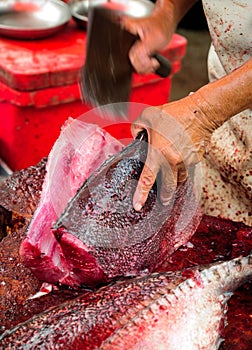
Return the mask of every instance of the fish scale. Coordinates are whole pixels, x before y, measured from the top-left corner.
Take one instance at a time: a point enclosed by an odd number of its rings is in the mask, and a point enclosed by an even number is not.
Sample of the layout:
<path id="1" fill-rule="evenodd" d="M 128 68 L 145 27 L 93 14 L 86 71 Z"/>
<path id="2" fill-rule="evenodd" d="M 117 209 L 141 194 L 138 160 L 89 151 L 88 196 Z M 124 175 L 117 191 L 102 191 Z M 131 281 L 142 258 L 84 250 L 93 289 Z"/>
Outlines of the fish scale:
<path id="1" fill-rule="evenodd" d="M 74 324 L 79 328 L 79 318 L 83 317 L 86 321 L 82 326 L 82 332 L 75 338 L 80 339 L 84 334 L 85 338 L 85 343 L 81 345 L 74 345 L 75 339 L 65 339 L 67 344 L 73 342 L 69 348 L 72 349 L 78 349 L 78 346 L 85 346 L 85 349 L 92 349 L 95 344 L 95 340 L 94 336 L 98 336 L 101 343 L 101 335 L 104 335 L 104 329 L 110 327 L 114 328 L 119 327 L 132 317 L 132 313 L 146 306 L 138 303 L 139 295 L 143 299 L 149 299 L 149 293 L 151 290 L 152 298 L 159 296 L 162 291 L 164 292 L 167 287 L 167 281 L 169 281 L 169 274 L 167 279 L 162 275 L 153 274 L 150 280 L 150 284 L 146 285 L 142 283 L 143 278 L 133 280 L 128 283 L 123 282 L 103 288 L 97 293 L 93 294 L 89 294 L 88 304 L 84 296 L 75 300 L 75 301 L 54 310 L 51 314 L 43 313 L 39 318 L 35 317 L 31 323 L 25 323 L 17 332 L 24 331 L 23 338 L 23 343 L 31 342 L 31 349 L 33 340 L 43 340 L 50 349 L 55 349 L 56 338 L 64 337 L 64 325 L 67 320 L 67 334 L 70 338 L 70 332 L 74 319 Z M 51 335 L 45 334 L 45 330 L 47 330 L 47 324 L 51 324 L 52 330 Z M 96 326 L 96 332 L 92 333 L 92 328 L 90 324 L 91 319 L 96 321 L 92 324 Z M 120 318 L 113 316 L 118 313 L 122 316 Z M 134 305 L 135 309 L 129 308 L 129 305 Z M 29 333 L 26 326 L 30 324 Z M 17 346 L 15 341 L 15 348 L 19 349 Z M 39 329 L 39 335 L 36 333 Z M 20 349 L 24 349 L 21 345 Z"/>
<path id="2" fill-rule="evenodd" d="M 170 350 L 217 350 L 221 341 L 221 327 L 226 308 L 225 304 L 236 288 L 252 278 L 252 255 L 241 257 L 226 262 L 222 262 L 177 272 L 164 272 L 128 279 L 105 286 L 95 292 L 89 292 L 71 301 L 42 313 L 6 332 L 0 338 L 0 348 L 7 349 L 54 349 L 117 350 L 157 350 L 163 349 Z"/>

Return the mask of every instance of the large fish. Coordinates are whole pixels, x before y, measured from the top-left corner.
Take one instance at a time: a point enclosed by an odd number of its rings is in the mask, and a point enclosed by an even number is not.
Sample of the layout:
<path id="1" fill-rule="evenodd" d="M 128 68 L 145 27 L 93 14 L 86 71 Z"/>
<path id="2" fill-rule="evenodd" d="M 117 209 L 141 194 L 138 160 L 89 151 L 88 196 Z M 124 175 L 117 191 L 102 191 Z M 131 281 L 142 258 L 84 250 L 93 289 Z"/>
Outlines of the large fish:
<path id="1" fill-rule="evenodd" d="M 148 144 L 144 138 L 135 140 L 121 151 L 110 157 L 97 170 L 92 172 L 92 164 L 87 166 L 87 159 L 100 160 L 104 148 L 105 140 L 100 145 L 94 141 L 99 135 L 104 133 L 96 127 L 90 135 L 86 130 L 87 140 L 84 147 L 76 154 L 73 146 L 65 136 L 68 132 L 75 143 L 82 143 L 84 130 L 92 126 L 75 121 L 69 126 L 76 131 L 65 129 L 60 151 L 49 157 L 53 166 L 55 177 L 53 182 L 45 181 L 45 190 L 42 194 L 42 202 L 35 214 L 29 228 L 27 236 L 21 246 L 20 253 L 24 262 L 34 273 L 41 280 L 52 283 L 58 282 L 77 288 L 80 284 L 92 287 L 106 283 L 117 277 L 133 275 L 154 271 L 161 263 L 177 249 L 188 241 L 195 232 L 201 219 L 201 214 L 191 179 L 189 179 L 178 187 L 169 206 L 163 206 L 158 199 L 158 185 L 153 186 L 145 205 L 139 213 L 133 209 L 132 198 L 146 158 Z M 73 172 L 81 168 L 81 172 L 89 170 L 89 177 L 74 187 L 77 194 L 69 189 L 67 181 L 69 174 Z M 118 143 L 112 150 L 119 149 Z M 80 132 L 78 122 L 83 126 Z M 54 230 L 50 229 L 55 221 Z M 107 148 L 110 143 L 106 142 Z"/>
<path id="2" fill-rule="evenodd" d="M 87 293 L 69 302 L 40 314 L 4 333 L 0 339 L 0 347 L 6 350 L 11 349 L 56 349 L 75 350 L 82 349 L 89 350 L 94 349 L 107 350 L 153 350 L 157 349 L 174 350 L 211 350 L 218 349 L 221 339 L 221 331 L 225 324 L 226 303 L 234 290 L 247 281 L 252 278 L 252 254 L 245 257 L 241 257 L 228 261 L 176 272 L 155 273 L 150 275 L 128 279 L 104 287 L 93 293 Z"/>

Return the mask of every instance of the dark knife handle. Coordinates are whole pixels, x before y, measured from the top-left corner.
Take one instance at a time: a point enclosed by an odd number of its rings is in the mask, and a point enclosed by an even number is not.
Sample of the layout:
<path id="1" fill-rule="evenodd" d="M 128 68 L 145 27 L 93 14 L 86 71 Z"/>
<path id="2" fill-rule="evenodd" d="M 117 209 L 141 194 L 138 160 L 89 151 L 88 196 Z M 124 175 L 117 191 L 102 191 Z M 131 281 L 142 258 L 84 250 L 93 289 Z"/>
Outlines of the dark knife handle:
<path id="1" fill-rule="evenodd" d="M 148 135 L 146 130 L 144 129 L 142 130 L 137 134 L 136 139 L 141 140 L 139 141 L 144 141 L 148 142 Z"/>
<path id="2" fill-rule="evenodd" d="M 170 75 L 172 68 L 171 62 L 165 57 L 160 54 L 156 54 L 152 57 L 154 58 L 158 61 L 160 65 L 156 71 L 154 72 L 159 76 L 164 78 Z"/>
<path id="3" fill-rule="evenodd" d="M 172 66 L 170 60 L 158 53 L 157 53 L 152 56 L 152 57 L 156 59 L 159 63 L 160 65 L 156 71 L 155 70 L 155 74 L 159 75 L 160 77 L 165 78 L 169 76 L 172 70 Z M 125 37 L 127 37 L 128 42 L 130 42 L 130 46 L 132 46 L 137 40 L 141 40 L 139 38 L 139 36 L 136 36 L 125 30 L 121 29 L 124 33 Z M 126 43 L 126 38 L 125 41 Z"/>

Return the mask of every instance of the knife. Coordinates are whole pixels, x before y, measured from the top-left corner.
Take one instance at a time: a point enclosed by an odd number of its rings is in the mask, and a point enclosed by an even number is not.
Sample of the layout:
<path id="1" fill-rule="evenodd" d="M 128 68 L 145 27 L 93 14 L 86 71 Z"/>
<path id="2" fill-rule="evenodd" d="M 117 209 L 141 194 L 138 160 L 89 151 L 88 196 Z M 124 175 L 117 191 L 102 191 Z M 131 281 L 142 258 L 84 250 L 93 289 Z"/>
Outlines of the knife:
<path id="1" fill-rule="evenodd" d="M 90 8 L 88 18 L 88 28 L 86 58 L 84 68 L 81 74 L 81 79 L 80 83 L 83 100 L 86 104 L 94 107 L 101 106 L 106 106 L 103 111 L 106 109 L 109 113 L 105 113 L 107 118 L 111 112 L 113 117 L 125 118 L 127 114 L 127 104 L 123 103 L 128 101 L 130 96 L 133 68 L 130 62 L 128 54 L 131 47 L 138 37 L 130 33 L 123 28 L 120 23 L 120 18 L 121 12 L 100 5 Z M 160 62 L 160 66 L 155 73 L 162 77 L 167 77 L 171 71 L 171 64 L 169 60 L 160 54 L 153 55 Z"/>

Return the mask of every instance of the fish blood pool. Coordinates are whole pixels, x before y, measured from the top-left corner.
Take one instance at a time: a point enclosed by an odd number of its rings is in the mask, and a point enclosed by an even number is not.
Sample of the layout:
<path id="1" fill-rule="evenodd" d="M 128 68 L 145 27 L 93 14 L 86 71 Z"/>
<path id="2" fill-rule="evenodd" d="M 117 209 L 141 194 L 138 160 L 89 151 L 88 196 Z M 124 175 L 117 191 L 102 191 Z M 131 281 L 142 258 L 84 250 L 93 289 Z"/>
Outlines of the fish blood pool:
<path id="1" fill-rule="evenodd" d="M 39 279 L 47 282 L 64 284 L 74 287 L 84 285 L 92 287 L 109 281 L 117 277 L 133 275 L 143 272 L 151 272 L 179 247 L 190 239 L 198 226 L 201 216 L 191 180 L 189 179 L 178 187 L 169 205 L 163 207 L 158 199 L 159 184 L 155 183 L 144 206 L 140 212 L 133 210 L 132 198 L 146 158 L 148 146 L 146 141 L 137 139 L 120 151 L 122 145 L 101 129 L 87 124 L 78 125 L 78 121 L 66 127 L 49 156 L 47 177 L 46 177 L 40 202 L 29 228 L 27 237 L 21 245 L 20 253 L 25 263 Z M 87 136 L 85 144 L 81 149 L 74 147 L 67 136 L 74 134 L 74 139 L 78 144 L 78 137 L 83 138 L 83 127 Z M 75 128 L 74 132 L 67 128 Z"/>

